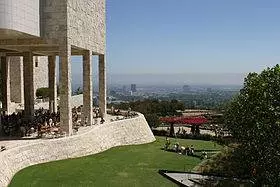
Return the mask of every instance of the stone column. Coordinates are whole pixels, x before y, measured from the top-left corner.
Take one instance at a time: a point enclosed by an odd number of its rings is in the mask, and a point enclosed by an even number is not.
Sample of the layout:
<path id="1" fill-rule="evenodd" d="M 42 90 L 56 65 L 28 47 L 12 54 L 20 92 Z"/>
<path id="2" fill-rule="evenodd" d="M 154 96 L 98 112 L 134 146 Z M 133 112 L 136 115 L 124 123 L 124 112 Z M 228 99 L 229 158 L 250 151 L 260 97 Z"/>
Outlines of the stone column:
<path id="1" fill-rule="evenodd" d="M 34 73 L 33 54 L 30 52 L 24 52 L 23 57 L 23 61 L 24 79 L 24 110 L 25 118 L 28 119 L 32 120 L 32 119 L 34 116 Z"/>
<path id="2" fill-rule="evenodd" d="M 48 69 L 49 87 L 49 109 L 51 113 L 57 113 L 57 93 L 56 76 L 56 56 L 48 56 Z"/>
<path id="3" fill-rule="evenodd" d="M 1 66 L 2 90 L 2 96 L 3 100 L 2 101 L 2 107 L 6 114 L 10 114 L 11 112 L 11 108 L 10 108 L 11 103 L 10 96 L 11 95 L 10 88 L 10 58 L 5 56 L 2 56 L 1 59 Z"/>
<path id="4" fill-rule="evenodd" d="M 11 101 L 16 103 L 20 103 L 23 104 L 24 102 L 24 96 L 23 77 L 23 66 L 22 57 L 16 56 L 14 57 L 9 57 L 10 59 L 10 72 L 11 78 L 10 76 L 11 82 L 10 81 L 11 95 Z"/>
<path id="5" fill-rule="evenodd" d="M 66 44 L 64 44 L 60 45 L 59 53 L 60 59 L 59 63 L 61 64 L 59 65 L 60 71 L 60 100 L 59 104 L 60 110 L 60 125 L 63 131 L 64 131 L 69 135 L 73 134 L 72 133 L 72 113 L 71 104 L 72 106 L 71 99 L 72 88 L 71 85 L 71 46 L 66 41 Z"/>
<path id="6" fill-rule="evenodd" d="M 106 103 L 107 105 L 106 96 L 106 68 L 105 55 L 99 55 L 99 106 L 101 114 L 101 117 L 106 118 Z"/>
<path id="7" fill-rule="evenodd" d="M 92 113 L 93 107 L 92 108 L 93 100 L 92 95 L 93 97 L 92 90 L 92 56 L 91 51 L 87 50 L 86 50 L 83 55 L 83 116 L 82 118 L 84 125 L 86 120 L 87 125 L 92 125 L 93 121 L 93 115 Z"/>

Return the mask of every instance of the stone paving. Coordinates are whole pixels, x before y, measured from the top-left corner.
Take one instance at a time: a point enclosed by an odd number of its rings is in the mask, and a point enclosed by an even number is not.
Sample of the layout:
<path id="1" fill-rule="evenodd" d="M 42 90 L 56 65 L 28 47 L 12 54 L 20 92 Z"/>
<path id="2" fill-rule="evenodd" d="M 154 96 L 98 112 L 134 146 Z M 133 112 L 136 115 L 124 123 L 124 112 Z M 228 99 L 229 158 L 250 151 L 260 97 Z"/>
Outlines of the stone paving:
<path id="1" fill-rule="evenodd" d="M 185 186 L 196 187 L 201 187 L 201 185 L 199 185 L 194 182 L 188 179 L 203 179 L 208 177 L 206 176 L 204 176 L 196 174 L 180 173 L 166 173 L 166 175 L 176 180 L 182 184 L 187 185 Z"/>
<path id="2" fill-rule="evenodd" d="M 254 184 L 251 180 L 245 179 L 231 178 L 215 176 L 192 173 L 186 173 L 188 172 L 182 173 L 170 172 L 172 173 L 167 172 L 163 174 L 165 175 L 180 183 L 181 185 L 179 186 L 195 187 L 214 186 L 253 186 Z"/>

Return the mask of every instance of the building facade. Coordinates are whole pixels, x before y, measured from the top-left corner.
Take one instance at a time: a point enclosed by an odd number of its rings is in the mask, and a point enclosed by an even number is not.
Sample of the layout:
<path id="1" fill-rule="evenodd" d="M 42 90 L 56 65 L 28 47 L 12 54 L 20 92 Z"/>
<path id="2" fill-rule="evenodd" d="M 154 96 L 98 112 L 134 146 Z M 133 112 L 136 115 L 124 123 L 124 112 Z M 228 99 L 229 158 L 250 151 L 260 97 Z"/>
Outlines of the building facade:
<path id="1" fill-rule="evenodd" d="M 56 90 L 57 81 L 60 86 L 60 122 L 63 130 L 72 135 L 71 94 L 72 90 L 71 85 L 71 55 L 79 55 L 83 57 L 83 101 L 84 105 L 83 110 L 83 117 L 88 119 L 88 122 L 92 124 L 92 55 L 98 56 L 99 66 L 99 105 L 101 112 L 103 118 L 106 114 L 106 71 L 105 56 L 106 30 L 105 7 L 105 0 L 85 0 L 81 1 L 73 0 L 1 0 L 0 5 L 0 46 L 1 66 L 4 96 L 3 103 L 3 108 L 8 111 L 10 103 L 12 99 L 16 101 L 24 100 L 24 111 L 26 119 L 34 117 L 34 95 L 36 87 L 36 73 L 40 74 L 40 68 L 36 68 L 36 63 L 43 64 L 42 67 L 47 67 L 48 75 L 47 81 L 50 92 L 50 106 L 51 112 L 57 112 L 56 106 L 57 99 Z M 56 80 L 56 56 L 59 56 L 59 80 Z M 12 92 L 12 84 L 23 86 L 23 91 Z M 16 57 L 21 59 L 18 66 L 13 63 Z M 21 75 L 14 77 L 12 70 Z"/>
<path id="2" fill-rule="evenodd" d="M 10 69 L 10 90 L 11 94 L 10 97 L 10 101 L 14 103 L 24 104 L 24 92 L 23 71 L 23 58 L 18 56 L 14 56 L 16 57 L 9 57 L 10 59 L 9 67 Z M 34 58 L 33 56 L 34 74 L 34 98 L 36 98 L 36 90 L 43 87 L 48 87 L 48 61 L 47 57 L 41 56 L 42 57 L 36 56 Z M 10 113 L 14 112 L 14 108 L 9 111 L 9 113 Z"/>

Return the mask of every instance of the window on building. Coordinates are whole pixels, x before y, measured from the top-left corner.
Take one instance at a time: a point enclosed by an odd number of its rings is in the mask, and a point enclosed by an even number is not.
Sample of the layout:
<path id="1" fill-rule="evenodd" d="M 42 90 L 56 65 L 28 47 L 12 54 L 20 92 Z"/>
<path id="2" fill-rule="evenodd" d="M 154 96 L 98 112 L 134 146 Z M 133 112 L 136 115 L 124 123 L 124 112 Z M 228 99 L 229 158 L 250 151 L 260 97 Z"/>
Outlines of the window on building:
<path id="1" fill-rule="evenodd" d="M 35 67 L 38 67 L 38 61 L 35 61 Z"/>

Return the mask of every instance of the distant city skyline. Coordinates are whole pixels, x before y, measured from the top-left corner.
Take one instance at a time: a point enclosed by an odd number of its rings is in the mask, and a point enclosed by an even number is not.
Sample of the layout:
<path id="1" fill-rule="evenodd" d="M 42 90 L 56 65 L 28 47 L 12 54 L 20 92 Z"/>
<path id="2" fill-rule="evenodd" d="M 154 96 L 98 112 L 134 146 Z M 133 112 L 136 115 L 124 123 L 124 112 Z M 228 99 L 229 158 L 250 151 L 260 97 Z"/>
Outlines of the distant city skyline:
<path id="1" fill-rule="evenodd" d="M 280 2 L 276 0 L 237 0 L 233 1 L 215 0 L 211 1 L 203 0 L 198 1 L 172 0 L 107 0 L 107 52 L 108 76 L 119 74 L 130 74 L 136 76 L 146 74 L 236 74 L 245 74 L 251 72 L 259 72 L 267 67 L 271 67 L 280 62 L 280 26 L 279 22 L 280 12 Z M 78 73 L 81 69 L 81 58 L 73 57 L 73 74 Z M 207 77 L 205 81 L 215 84 L 217 78 L 209 79 Z M 233 84 L 240 81 L 239 79 L 228 83 Z M 200 78 L 197 82 L 203 82 Z M 222 82 L 228 82 L 225 80 L 219 80 Z"/>
<path id="2" fill-rule="evenodd" d="M 223 73 L 218 74 L 210 73 L 206 74 L 200 73 L 193 73 L 189 74 L 108 74 L 107 79 L 109 85 L 125 85 L 130 87 L 132 83 L 138 86 L 149 86 L 153 85 L 168 86 L 172 85 L 176 86 L 191 85 L 201 85 L 208 86 L 227 85 L 238 86 L 243 85 L 244 79 L 246 76 L 246 74 L 236 73 Z M 82 85 L 82 75 L 78 73 L 72 75 L 73 84 L 77 86 L 78 85 Z M 93 75 L 94 84 L 98 84 L 98 75 Z"/>

